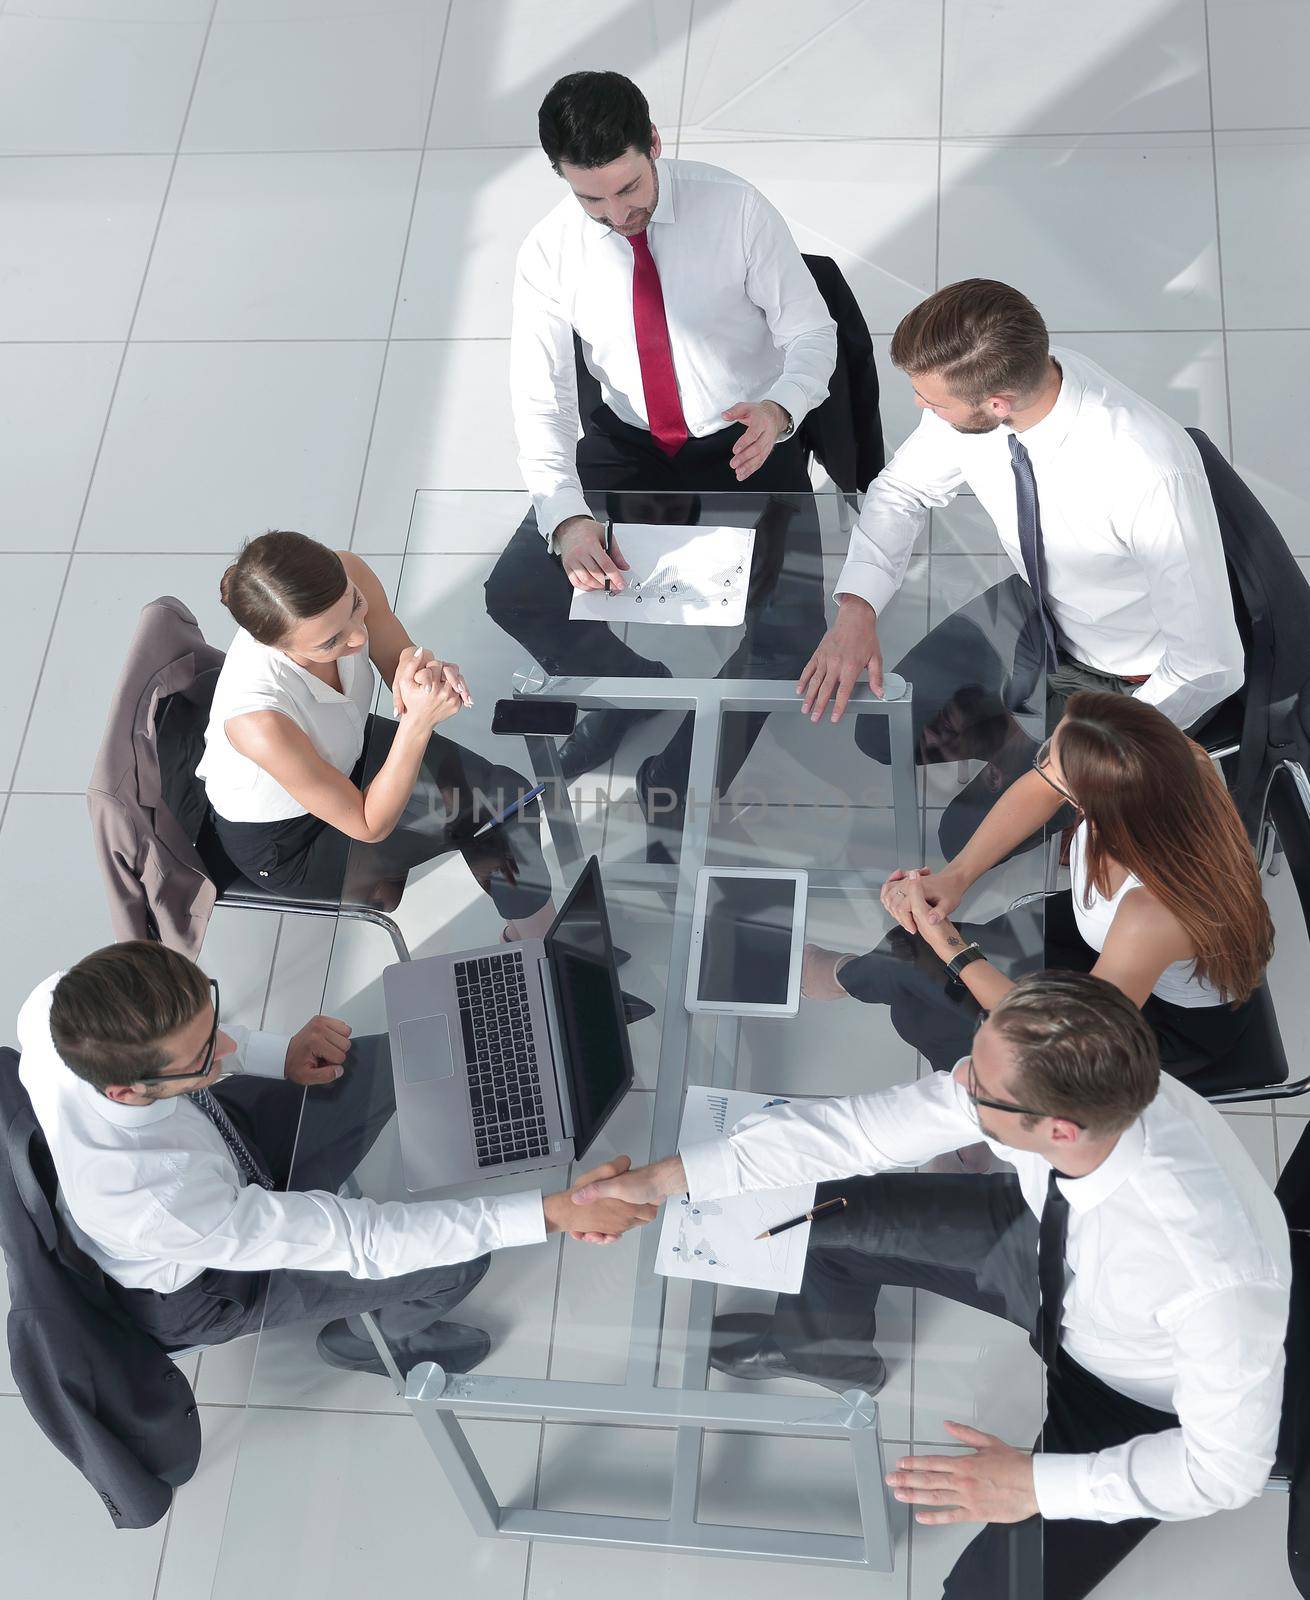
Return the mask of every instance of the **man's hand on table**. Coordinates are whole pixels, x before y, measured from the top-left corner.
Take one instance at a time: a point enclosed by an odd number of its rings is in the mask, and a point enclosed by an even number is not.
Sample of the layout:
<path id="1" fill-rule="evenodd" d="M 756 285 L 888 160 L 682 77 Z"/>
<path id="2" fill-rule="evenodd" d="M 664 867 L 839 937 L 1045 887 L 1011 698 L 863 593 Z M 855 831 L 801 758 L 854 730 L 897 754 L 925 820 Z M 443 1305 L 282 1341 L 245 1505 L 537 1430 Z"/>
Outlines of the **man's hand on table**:
<path id="1" fill-rule="evenodd" d="M 615 592 L 624 589 L 622 573 L 629 570 L 629 565 L 613 539 L 608 554 L 605 549 L 605 531 L 602 525 L 591 517 L 580 516 L 567 519 L 554 531 L 554 543 L 566 575 L 574 588 L 581 590 L 601 590 L 608 578 Z"/>
<path id="2" fill-rule="evenodd" d="M 1018 1523 L 1038 1513 L 1031 1454 L 963 1424 L 947 1421 L 945 1426 L 960 1443 L 971 1447 L 969 1455 L 902 1457 L 886 1478 L 897 1500 L 915 1505 L 943 1508 L 916 1512 L 916 1522 L 928 1525 L 968 1522 Z"/>
<path id="3" fill-rule="evenodd" d="M 844 594 L 840 597 L 837 619 L 821 641 L 801 674 L 796 687 L 797 694 L 804 694 L 803 711 L 814 722 L 819 721 L 831 700 L 833 704 L 831 721 L 836 724 L 844 713 L 862 672 L 866 671 L 873 694 L 881 697 L 884 690 L 883 666 L 875 610 L 856 595 Z"/>
<path id="4" fill-rule="evenodd" d="M 581 1176 L 570 1189 L 542 1197 L 547 1233 L 566 1232 L 574 1239 L 589 1243 L 604 1244 L 612 1243 L 632 1228 L 642 1226 L 653 1219 L 657 1212 L 656 1204 L 636 1200 L 626 1195 L 598 1198 L 581 1213 L 574 1201 L 580 1191 L 604 1187 L 607 1182 L 623 1181 L 631 1165 L 629 1156 L 621 1155 Z"/>
<path id="5" fill-rule="evenodd" d="M 317 1014 L 291 1038 L 286 1055 L 284 1074 L 289 1081 L 304 1086 L 325 1085 L 338 1079 L 344 1074 L 344 1065 L 350 1046 L 351 1028 L 345 1021 Z"/>

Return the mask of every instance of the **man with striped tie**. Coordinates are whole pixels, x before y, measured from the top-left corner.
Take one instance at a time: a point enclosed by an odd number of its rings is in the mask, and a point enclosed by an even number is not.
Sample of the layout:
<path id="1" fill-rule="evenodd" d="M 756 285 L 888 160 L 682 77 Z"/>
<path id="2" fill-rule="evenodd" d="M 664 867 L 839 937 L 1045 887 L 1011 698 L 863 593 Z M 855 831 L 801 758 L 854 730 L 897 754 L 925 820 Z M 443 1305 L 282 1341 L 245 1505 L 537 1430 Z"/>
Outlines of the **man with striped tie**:
<path id="1" fill-rule="evenodd" d="M 101 1268 L 111 1293 L 130 1317 L 168 1349 L 214 1343 L 299 1321 L 318 1320 L 318 1354 L 331 1366 L 383 1374 L 387 1369 L 358 1317 L 371 1312 L 400 1371 L 429 1360 L 458 1373 L 478 1365 L 490 1351 L 490 1337 L 481 1330 L 441 1319 L 484 1277 L 492 1250 L 535 1243 L 567 1226 L 576 1238 L 602 1243 L 654 1216 L 653 1207 L 619 1208 L 595 1223 L 572 1206 L 569 1192 L 385 1204 L 338 1194 L 396 1109 L 386 1035 L 353 1039 L 344 1021 L 317 1015 L 293 1036 L 251 1031 L 221 1017 L 219 986 L 185 957 L 154 941 L 129 941 L 101 949 L 39 985 L 19 1012 L 20 1072 L 59 1178 L 59 1206 L 77 1245 Z M 628 1168 L 623 1156 L 605 1165 L 604 1177 Z"/>
<path id="2" fill-rule="evenodd" d="M 616 72 L 578 72 L 557 81 L 539 109 L 543 151 L 571 191 L 528 235 L 516 262 L 510 384 L 522 470 L 534 507 L 507 547 L 486 585 L 488 614 L 551 673 L 638 677 L 667 676 L 667 668 L 638 654 L 602 623 L 567 621 L 573 591 L 623 586 L 628 567 L 620 546 L 604 544 L 605 492 L 808 494 L 811 486 L 797 431 L 806 414 L 826 397 L 836 358 L 836 327 L 782 217 L 750 184 L 715 166 L 666 158 L 642 91 Z M 608 710 L 584 718 L 561 754 L 567 779 L 599 766 L 613 753 L 635 714 Z M 808 604 L 822 628 L 822 569 L 817 524 L 811 529 L 792 526 L 788 540 L 812 539 Z M 600 403 L 580 407 L 575 335 L 586 372 L 599 388 Z M 659 520 L 656 509 L 625 520 Z"/>
<path id="3" fill-rule="evenodd" d="M 1193 728 L 1243 682 L 1243 656 L 1215 508 L 1199 451 L 1180 424 L 1079 353 L 1051 345 L 1042 315 L 1020 291 L 990 279 L 969 279 L 944 287 L 905 316 L 892 339 L 891 358 L 912 383 L 922 421 L 869 487 L 836 588 L 839 613 L 798 679 L 807 715 L 839 720 L 861 675 L 878 694 L 884 681 L 878 622 L 901 584 L 930 515 L 968 488 L 989 518 L 1014 572 L 938 624 L 895 667 L 913 686 L 917 759 L 924 763 L 980 758 L 988 767 L 947 807 L 939 832 L 947 858 L 959 852 L 1000 793 L 1031 765 L 1035 746 L 1014 720 L 1045 673 L 1049 733 L 1066 698 L 1081 688 L 1137 695 L 1184 729 Z M 855 742 L 876 761 L 889 760 L 885 717 L 858 718 Z"/>

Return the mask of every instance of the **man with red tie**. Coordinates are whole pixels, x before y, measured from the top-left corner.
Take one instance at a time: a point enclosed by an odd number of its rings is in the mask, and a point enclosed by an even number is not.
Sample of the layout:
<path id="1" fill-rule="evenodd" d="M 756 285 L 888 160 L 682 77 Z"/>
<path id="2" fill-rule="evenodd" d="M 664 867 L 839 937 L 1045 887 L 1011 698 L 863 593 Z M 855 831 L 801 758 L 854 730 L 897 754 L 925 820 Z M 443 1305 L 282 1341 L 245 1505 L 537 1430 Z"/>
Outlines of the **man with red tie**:
<path id="1" fill-rule="evenodd" d="M 551 673 L 643 677 L 667 675 L 662 664 L 643 658 L 602 623 L 567 621 L 573 589 L 622 588 L 627 564 L 617 541 L 607 550 L 595 495 L 613 491 L 809 493 L 810 483 L 797 431 L 806 413 L 825 398 L 836 359 L 836 328 L 782 217 L 751 185 L 716 166 L 666 159 L 642 91 L 616 72 L 578 72 L 556 82 L 538 112 L 541 146 L 572 192 L 530 232 L 517 257 L 510 381 L 521 467 L 534 507 L 502 555 L 486 586 L 488 613 Z M 635 714 L 603 711 L 584 718 L 562 753 L 566 778 L 577 776 L 609 759 Z M 580 418 L 574 334 L 586 367 L 599 386 L 601 402 Z M 820 607 L 822 567 L 814 575 Z"/>

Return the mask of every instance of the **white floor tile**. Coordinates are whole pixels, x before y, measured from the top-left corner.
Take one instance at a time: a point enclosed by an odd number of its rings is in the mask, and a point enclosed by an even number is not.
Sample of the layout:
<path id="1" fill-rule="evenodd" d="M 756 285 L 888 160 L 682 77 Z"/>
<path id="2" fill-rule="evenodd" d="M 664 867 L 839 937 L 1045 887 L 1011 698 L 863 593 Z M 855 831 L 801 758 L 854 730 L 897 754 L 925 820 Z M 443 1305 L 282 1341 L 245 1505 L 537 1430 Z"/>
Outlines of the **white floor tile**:
<path id="1" fill-rule="evenodd" d="M 520 485 L 507 386 L 508 341 L 470 341 L 393 343 L 389 349 L 357 522 L 357 540 L 363 548 L 398 550 L 412 518 L 415 493 L 422 488 L 516 490 Z M 505 527 L 506 542 L 516 524 Z"/>
<path id="2" fill-rule="evenodd" d="M 14 1043 L 14 1026 L 20 1006 L 38 982 L 114 939 L 83 797 L 79 794 L 27 795 L 13 794 L 0 833 L 0 893 L 4 904 L 24 908 L 1 939 L 3 981 L 0 985 L 0 1037 Z M 272 955 L 276 918 L 250 918 L 238 927 L 235 912 L 214 919 L 201 959 L 206 971 L 222 982 L 225 1014 L 247 1025 L 259 1025 Z"/>
<path id="3" fill-rule="evenodd" d="M 894 1574 L 876 1574 L 862 1569 L 814 1568 L 816 1576 L 792 1563 L 707 1556 L 667 1555 L 657 1551 L 593 1548 L 543 1543 L 535 1548 L 525 1600 L 566 1600 L 581 1593 L 633 1593 L 658 1597 L 662 1600 L 708 1600 L 712 1597 L 750 1595 L 755 1600 L 793 1600 L 802 1573 L 827 1600 L 899 1600 L 906 1592 L 907 1575 L 904 1561 Z"/>
<path id="4" fill-rule="evenodd" d="M 1301 1591 L 1294 1585 L 1288 1572 L 1286 1550 L 1287 1496 L 1268 1493 L 1241 1510 L 1187 1522 L 1162 1524 L 1096 1589 L 1097 1600 L 1181 1600 L 1220 1600 L 1237 1593 L 1259 1595 L 1261 1600 L 1296 1600 Z"/>
<path id="5" fill-rule="evenodd" d="M 0 211 L 7 219 L 0 240 L 0 279 L 6 287 L 0 309 L 0 340 L 122 340 L 128 330 L 169 173 L 170 159 L 162 155 L 16 158 L 0 162 Z"/>
<path id="6" fill-rule="evenodd" d="M 29 17 L 7 13 L 0 21 L 0 150 L 7 152 L 143 153 L 175 150 L 205 33 L 202 21 L 146 22 L 136 21 L 92 22 L 64 17 Z"/>
<path id="7" fill-rule="evenodd" d="M 442 0 L 423 6 L 326 8 L 318 15 L 278 16 L 263 2 L 219 6 L 183 139 L 186 150 L 392 149 L 422 146 L 445 23 L 446 7 Z"/>
<path id="8" fill-rule="evenodd" d="M 424 159 L 394 330 L 397 338 L 508 338 L 511 327 L 511 296 L 516 255 L 526 233 L 562 199 L 569 199 L 568 189 L 552 170 L 542 150 L 535 146 L 527 148 L 433 150 Z"/>
<path id="9" fill-rule="evenodd" d="M 627 74 L 638 83 L 649 102 L 654 123 L 669 138 L 676 131 L 691 0 L 638 0 L 618 11 L 604 0 L 558 0 L 546 9 L 528 0 L 454 0 L 428 141 L 431 146 L 537 145 L 537 107 L 552 84 L 564 74 L 581 70 L 613 70 Z"/>
<path id="10" fill-rule="evenodd" d="M 212 0 L 7 0 L 5 15 L 65 18 L 102 22 L 139 21 L 164 22 L 207 20 L 212 8 Z"/>
<path id="11" fill-rule="evenodd" d="M 870 329 L 890 334 L 904 314 L 932 290 L 935 254 L 937 155 L 935 144 L 905 141 L 842 141 L 820 145 L 765 141 L 705 145 L 682 141 L 680 155 L 726 168 L 753 183 L 785 217 L 802 252 L 831 256 L 853 289 Z"/>
<path id="12" fill-rule="evenodd" d="M 727 3 L 695 10 L 684 97 L 682 140 L 800 137 L 807 139 L 910 137 L 935 139 L 938 132 L 941 20 L 937 7 L 900 5 L 894 0 L 824 0 L 800 9 L 781 0 L 731 0 Z M 812 155 L 817 175 L 832 153 L 825 150 Z M 869 76 L 872 62 L 876 62 L 876 89 Z"/>
<path id="13" fill-rule="evenodd" d="M 4 486 L 5 517 L 0 525 L 0 547 L 13 551 L 71 550 L 91 472 L 103 430 L 122 350 L 116 344 L 12 344 L 0 347 L 0 481 Z"/>
<path id="14" fill-rule="evenodd" d="M 419 158 L 413 151 L 257 155 L 187 155 L 178 161 L 135 332 L 147 339 L 382 338 L 388 330 Z"/>
<path id="15" fill-rule="evenodd" d="M 1214 120 L 1217 129 L 1305 126 L 1306 121 L 1305 84 L 1301 66 L 1310 50 L 1310 11 L 1298 0 L 1208 0 L 1208 20 Z"/>
<path id="16" fill-rule="evenodd" d="M 945 25 L 944 132 L 948 137 L 973 135 L 1152 131 L 1209 127 L 1204 5 L 1198 0 L 1114 0 L 1092 9 L 1070 0 L 1005 0 L 983 8 L 964 0 L 947 0 Z"/>
<path id="17" fill-rule="evenodd" d="M 377 548 L 400 548 L 404 545 L 409 554 L 482 553 L 496 558 L 532 506 L 526 490 L 509 491 L 421 490 L 416 494 L 407 542 L 404 527 L 390 529 L 390 543 L 385 542 L 382 531 L 372 525 L 358 533 L 352 548 L 364 554 L 375 546 L 364 538 L 365 531 L 378 542 Z"/>
<path id="18" fill-rule="evenodd" d="M 1231 332 L 1227 335 L 1229 378 L 1233 398 L 1233 463 L 1276 523 L 1293 552 L 1310 556 L 1310 468 L 1297 418 L 1304 391 L 1304 361 L 1310 358 L 1310 331 L 1288 332 Z"/>
<path id="19" fill-rule="evenodd" d="M 1184 426 L 1203 430 L 1225 454 L 1229 440 L 1223 340 L 1218 333 L 1155 332 L 1151 333 L 1083 332 L 1066 335 L 1053 331 L 1052 343 L 1068 347 L 1087 357 Z"/>
<path id="20" fill-rule="evenodd" d="M 1218 328 L 1219 314 L 1212 160 L 1208 134 L 1168 136 L 949 140 L 943 145 L 940 280 L 944 284 L 971 276 L 989 276 L 1015 285 L 1033 300 L 1051 327 L 1078 330 Z"/>
<path id="21" fill-rule="evenodd" d="M 6 1586 L 11 1594 L 24 1596 L 50 1592 L 53 1573 L 69 1595 L 95 1592 L 106 1600 L 141 1600 L 152 1593 L 164 1537 L 164 1522 L 143 1530 L 117 1530 L 92 1487 L 39 1431 L 19 1398 L 0 1397 L 0 1535 L 5 1549 Z"/>
<path id="22" fill-rule="evenodd" d="M 201 1406 L 202 1450 L 198 1468 L 190 1482 L 177 1489 L 159 1571 L 158 1587 L 151 1600 L 209 1600 L 223 1537 L 226 1509 L 246 1418 L 244 1409 L 215 1406 Z"/>
<path id="23" fill-rule="evenodd" d="M 379 342 L 261 343 L 139 345 L 130 348 L 114 402 L 79 542 L 79 550 L 234 552 L 241 540 L 273 527 L 300 529 L 337 548 L 349 543 L 385 346 Z"/>
<path id="24" fill-rule="evenodd" d="M 0 670 L 7 688 L 0 700 L 0 772 L 10 781 L 53 619 L 67 562 L 63 555 L 8 555 L 4 562 L 5 588 L 14 601 L 8 626 L 0 635 Z"/>
<path id="25" fill-rule="evenodd" d="M 1310 245 L 1310 130 L 1266 133 L 1230 133 L 1217 136 L 1216 151 L 1226 319 L 1231 328 L 1304 328 L 1307 322 L 1302 265 Z"/>
<path id="26" fill-rule="evenodd" d="M 951 1442 L 944 1421 L 955 1421 L 992 1433 L 1022 1448 L 1028 1448 L 1038 1433 L 1044 1412 L 1044 1378 L 1040 1360 L 1033 1351 L 1025 1331 L 1000 1318 L 920 1290 L 914 1328 L 914 1382 L 913 1437 L 918 1444 Z"/>
<path id="27" fill-rule="evenodd" d="M 1278 1166 L 1275 1144 L 1274 1120 L 1272 1111 L 1265 1110 L 1264 1114 L 1243 1115 L 1229 1114 L 1224 1118 L 1239 1138 L 1258 1169 L 1271 1187 L 1277 1182 Z M 1261 1107 L 1257 1104 L 1250 1107 L 1251 1112 L 1259 1113 Z"/>
<path id="28" fill-rule="evenodd" d="M 919 424 L 921 413 L 916 404 L 911 381 L 893 366 L 890 359 L 890 336 L 873 334 L 873 345 L 880 386 L 879 404 L 886 454 L 888 460 Z"/>
<path id="29" fill-rule="evenodd" d="M 250 1412 L 242 1435 L 212 1600 L 241 1600 L 253 1593 L 275 1593 L 289 1600 L 347 1600 L 363 1594 L 406 1593 L 433 1584 L 492 1600 L 520 1600 L 528 1551 L 522 1542 L 476 1537 L 412 1417 L 266 1410 Z M 468 1425 L 469 1439 L 502 1502 L 523 1504 L 531 1490 L 540 1433 L 535 1425 L 479 1422 Z M 211 1514 L 222 1517 L 224 1505 L 216 1495 Z"/>
<path id="30" fill-rule="evenodd" d="M 859 1536 L 860 1520 L 849 1450 L 840 1440 L 714 1433 L 705 1436 L 698 1521 Z M 667 1517 L 675 1434 L 666 1430 L 548 1425 L 545 1431 L 538 1505 L 545 1509 L 656 1518 Z M 866 1593 L 877 1598 L 904 1595 L 907 1547 L 904 1511 L 891 1508 L 898 1536 L 895 1573 L 866 1575 Z M 705 1559 L 669 1558 L 668 1585 L 699 1582 Z M 752 1593 L 772 1568 L 767 1563 L 753 1563 L 758 1578 L 749 1584 Z M 708 1592 L 739 1593 L 731 1579 L 722 1590 Z M 824 1574 L 824 1594 L 832 1575 Z M 541 1546 L 533 1564 L 546 1552 Z"/>
<path id="31" fill-rule="evenodd" d="M 598 1246 L 564 1238 L 548 1376 L 554 1379 L 613 1384 L 622 1383 L 626 1371 L 632 1330 L 631 1311 L 641 1234 L 634 1230 L 612 1245 Z M 618 1154 L 628 1154 L 634 1167 L 641 1166 L 656 1153 L 651 1149 L 651 1118 L 654 1096 L 631 1091 L 570 1175 L 569 1183 Z"/>
<path id="32" fill-rule="evenodd" d="M 90 777 L 114 688 L 141 606 L 162 595 L 175 594 L 192 610 L 209 640 L 224 649 L 236 630 L 218 598 L 220 556 L 156 555 L 86 555 L 74 557 L 35 706 L 30 730 L 15 782 L 19 789 L 81 795 Z"/>

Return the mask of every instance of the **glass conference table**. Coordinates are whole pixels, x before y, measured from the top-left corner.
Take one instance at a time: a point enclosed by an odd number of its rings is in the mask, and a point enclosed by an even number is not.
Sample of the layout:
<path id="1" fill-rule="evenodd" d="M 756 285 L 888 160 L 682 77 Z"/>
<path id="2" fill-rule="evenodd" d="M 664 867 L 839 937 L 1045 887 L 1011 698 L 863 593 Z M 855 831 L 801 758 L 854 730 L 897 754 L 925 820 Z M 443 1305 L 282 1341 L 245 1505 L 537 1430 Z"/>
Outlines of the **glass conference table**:
<path id="1" fill-rule="evenodd" d="M 877 897 L 894 866 L 940 865 L 988 808 L 997 786 L 985 758 L 1001 736 L 1034 744 L 1044 736 L 1044 690 L 1007 603 L 1008 564 L 985 544 L 970 506 L 954 524 L 939 512 L 880 628 L 889 677 L 881 701 L 862 683 L 840 723 L 806 719 L 793 686 L 830 615 L 851 512 L 838 496 L 611 496 L 595 505 L 622 541 L 627 523 L 752 532 L 741 623 L 613 623 L 626 645 L 669 672 L 640 679 L 546 672 L 487 615 L 482 586 L 527 503 L 521 494 L 419 494 L 403 554 L 374 559 L 412 636 L 461 665 L 476 701 L 440 731 L 546 788 L 541 798 L 544 856 L 557 906 L 595 856 L 627 994 L 645 1003 L 628 1029 L 636 1082 L 578 1166 L 424 1191 L 423 1198 L 563 1188 L 580 1172 L 621 1151 L 636 1165 L 675 1150 L 688 1084 L 795 1098 L 858 1092 L 914 1079 L 972 1019 L 962 992 L 946 990 L 934 957 L 893 931 Z M 489 1538 L 636 1547 L 892 1570 L 908 1536 L 906 1514 L 883 1485 L 889 1459 L 951 1442 L 943 1418 L 979 1423 L 1029 1445 L 1041 1419 L 1041 1371 L 1020 1330 L 895 1287 L 880 1298 L 879 1343 L 891 1376 L 879 1396 L 787 1381 L 746 1384 L 711 1371 L 707 1355 L 715 1311 L 767 1309 L 772 1299 L 756 1290 L 664 1277 L 656 1269 L 660 1222 L 603 1248 L 568 1239 L 498 1253 L 472 1296 L 449 1315 L 493 1332 L 493 1353 L 477 1371 L 460 1377 L 428 1363 L 403 1372 L 373 1325 L 392 1382 L 319 1370 L 301 1378 L 324 1409 L 408 1410 L 474 1532 Z M 698 871 L 704 866 L 803 869 L 808 882 L 807 941 L 913 966 L 925 999 L 907 1006 L 803 999 L 795 1016 L 692 1015 L 684 1004 Z M 413 959 L 493 944 L 502 923 L 455 854 L 413 871 L 395 915 Z M 491 735 L 492 704 L 508 697 L 642 712 L 611 763 L 565 783 L 556 738 Z M 1048 850 L 1032 848 L 992 871 L 956 915 L 994 927 L 987 953 L 1014 972 L 1039 966 Z M 396 959 L 383 934 L 341 921 L 332 926 L 316 1008 L 347 1018 L 358 1037 L 385 1029 L 381 970 Z M 242 1531 L 266 1504 L 269 1441 L 241 1440 L 214 1595 L 243 1594 L 268 1560 Z M 305 1403 L 288 1374 L 287 1331 L 262 1333 L 251 1362 L 250 1408 Z M 376 1201 L 412 1200 L 393 1116 L 351 1180 Z M 633 788 L 635 771 L 651 755 L 665 796 L 648 819 Z M 632 562 L 652 601 L 690 568 L 671 560 L 652 573 Z M 314 1540 L 358 1540 L 358 1530 L 324 1524 Z M 734 578 L 741 539 L 719 534 Z M 312 1338 L 293 1347 L 312 1369 Z"/>

